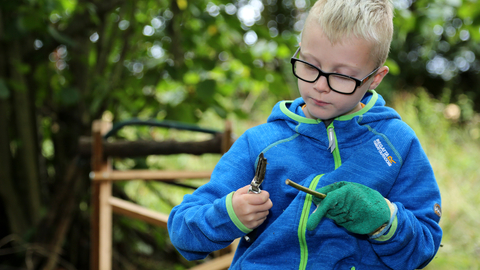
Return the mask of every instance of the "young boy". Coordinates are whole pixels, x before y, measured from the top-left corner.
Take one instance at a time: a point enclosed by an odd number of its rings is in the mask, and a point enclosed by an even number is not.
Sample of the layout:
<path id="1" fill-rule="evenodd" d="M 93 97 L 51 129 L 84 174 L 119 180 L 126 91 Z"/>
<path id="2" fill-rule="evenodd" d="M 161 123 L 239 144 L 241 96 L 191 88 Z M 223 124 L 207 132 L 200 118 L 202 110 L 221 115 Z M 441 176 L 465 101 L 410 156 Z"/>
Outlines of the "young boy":
<path id="1" fill-rule="evenodd" d="M 424 267 L 432 259 L 439 248 L 442 232 L 438 224 L 441 215 L 440 194 L 431 166 L 414 133 L 374 90 L 389 71 L 385 65 L 393 32 L 391 3 L 387 0 L 318 0 L 310 11 L 302 34 L 301 45 L 292 58 L 293 73 L 297 77 L 301 99 L 280 102 L 276 105 L 266 123 L 246 131 L 222 158 L 214 170 L 210 181 L 190 195 L 185 195 L 183 202 L 172 210 L 168 223 L 171 241 L 186 259 L 195 260 L 204 258 L 211 252 L 228 246 L 234 239 L 242 237 L 231 265 L 231 269 L 412 269 Z M 268 161 L 262 191 L 258 194 L 248 192 L 261 152 Z M 284 184 L 288 178 L 302 185 L 326 194 L 323 200 Z"/>

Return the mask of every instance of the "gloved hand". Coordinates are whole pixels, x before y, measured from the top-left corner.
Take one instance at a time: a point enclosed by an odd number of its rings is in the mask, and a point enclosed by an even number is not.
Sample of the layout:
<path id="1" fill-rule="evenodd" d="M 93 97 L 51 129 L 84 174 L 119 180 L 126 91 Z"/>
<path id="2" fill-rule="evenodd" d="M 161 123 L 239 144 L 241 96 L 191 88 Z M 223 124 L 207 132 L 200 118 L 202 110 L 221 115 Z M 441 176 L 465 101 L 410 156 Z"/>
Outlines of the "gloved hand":
<path id="1" fill-rule="evenodd" d="M 323 187 L 316 190 L 327 195 L 324 199 L 314 197 L 314 202 L 318 207 L 312 214 L 308 220 L 307 227 L 308 230 L 314 230 L 324 216 L 334 220 L 336 224 L 342 226 L 352 233 L 363 234 L 369 234 L 373 233 L 383 225 L 389 222 L 390 216 L 390 209 L 384 197 L 379 192 L 368 187 L 357 183 L 341 181 Z"/>

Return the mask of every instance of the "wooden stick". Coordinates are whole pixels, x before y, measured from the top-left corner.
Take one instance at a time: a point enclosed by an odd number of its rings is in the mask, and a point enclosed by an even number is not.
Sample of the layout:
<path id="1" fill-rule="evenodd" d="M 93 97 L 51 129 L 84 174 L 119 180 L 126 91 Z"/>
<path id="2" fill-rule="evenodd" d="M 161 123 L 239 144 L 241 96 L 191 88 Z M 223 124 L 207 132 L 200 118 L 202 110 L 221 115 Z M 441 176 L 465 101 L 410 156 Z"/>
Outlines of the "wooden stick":
<path id="1" fill-rule="evenodd" d="M 289 179 L 288 178 L 285 182 L 286 184 L 291 186 L 299 190 L 307 193 L 319 198 L 323 199 L 327 196 L 325 194 L 321 193 L 318 192 L 305 187 L 298 184 L 294 182 Z"/>

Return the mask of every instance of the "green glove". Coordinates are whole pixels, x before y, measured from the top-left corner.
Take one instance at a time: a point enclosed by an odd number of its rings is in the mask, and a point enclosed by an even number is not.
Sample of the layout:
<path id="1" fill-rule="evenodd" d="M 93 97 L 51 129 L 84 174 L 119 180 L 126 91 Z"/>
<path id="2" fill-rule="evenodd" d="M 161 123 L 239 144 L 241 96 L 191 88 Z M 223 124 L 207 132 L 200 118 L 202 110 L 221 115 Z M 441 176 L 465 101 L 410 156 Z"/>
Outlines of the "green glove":
<path id="1" fill-rule="evenodd" d="M 316 190 L 327 195 L 324 199 L 314 197 L 314 202 L 318 207 L 312 214 L 308 220 L 307 227 L 308 230 L 314 230 L 324 216 L 334 220 L 336 224 L 342 226 L 352 233 L 363 234 L 369 234 L 374 232 L 383 225 L 389 222 L 390 216 L 390 209 L 384 197 L 378 192 L 366 186 L 357 183 L 341 181 L 323 187 Z"/>

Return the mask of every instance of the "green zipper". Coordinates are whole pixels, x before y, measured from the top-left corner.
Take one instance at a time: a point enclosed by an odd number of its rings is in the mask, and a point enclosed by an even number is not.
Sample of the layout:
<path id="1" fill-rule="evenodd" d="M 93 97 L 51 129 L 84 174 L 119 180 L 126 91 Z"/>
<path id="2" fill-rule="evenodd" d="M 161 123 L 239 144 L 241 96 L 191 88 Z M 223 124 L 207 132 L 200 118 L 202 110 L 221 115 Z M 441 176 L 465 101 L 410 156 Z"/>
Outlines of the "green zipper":
<path id="1" fill-rule="evenodd" d="M 306 228 L 309 215 L 312 204 L 312 195 L 307 194 L 305 199 L 299 224 L 298 233 L 299 240 L 300 246 L 300 261 L 299 270 L 305 270 L 307 265 L 308 259 L 308 248 L 306 240 Z M 329 141 L 329 148 L 334 158 L 335 166 L 335 170 L 342 165 L 341 157 L 339 151 L 337 137 L 334 129 L 333 122 L 327 127 L 327 133 Z M 311 189 L 315 190 L 320 179 L 324 175 L 319 175 L 313 179 L 309 187 Z"/>
<path id="2" fill-rule="evenodd" d="M 335 169 L 336 169 L 341 166 L 342 163 L 341 158 L 339 151 L 337 137 L 334 128 L 333 122 L 328 126 L 327 131 L 327 133 L 329 141 L 329 145 L 328 150 L 329 148 L 333 156 L 335 164 Z"/>
<path id="3" fill-rule="evenodd" d="M 306 239 L 306 229 L 310 211 L 312 203 L 312 195 L 306 193 L 305 201 L 303 207 L 302 213 L 300 219 L 298 231 L 298 234 L 300 246 L 300 262 L 299 269 L 301 270 L 306 269 L 307 264 L 308 260 L 308 249 Z M 314 178 L 310 184 L 309 188 L 314 190 L 318 183 L 318 182 L 323 175 L 319 175 Z"/>

